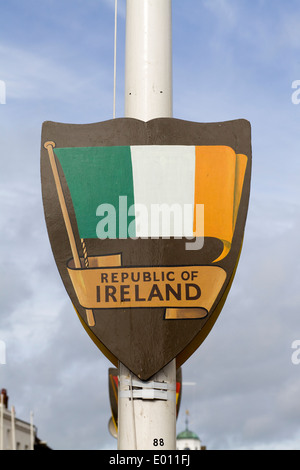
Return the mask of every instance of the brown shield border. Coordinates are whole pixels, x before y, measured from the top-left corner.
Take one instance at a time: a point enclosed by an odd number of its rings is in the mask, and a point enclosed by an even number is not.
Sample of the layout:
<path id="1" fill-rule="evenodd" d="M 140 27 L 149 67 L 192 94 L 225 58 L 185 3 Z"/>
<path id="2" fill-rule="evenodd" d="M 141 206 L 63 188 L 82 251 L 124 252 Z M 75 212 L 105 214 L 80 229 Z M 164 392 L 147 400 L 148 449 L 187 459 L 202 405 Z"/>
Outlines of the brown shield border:
<path id="1" fill-rule="evenodd" d="M 41 178 L 44 209 L 47 228 L 52 249 L 60 275 L 82 324 L 94 342 L 117 368 L 119 360 L 143 380 L 147 380 L 175 357 L 178 367 L 185 362 L 204 340 L 209 333 L 222 309 L 234 277 L 241 249 L 249 202 L 252 152 L 251 147 L 251 132 L 250 123 L 244 119 L 218 123 L 198 123 L 169 118 L 161 118 L 146 122 L 128 118 L 120 118 L 99 123 L 87 124 L 69 124 L 50 122 L 44 122 L 42 130 L 41 161 Z M 239 211 L 231 250 L 228 256 L 217 264 L 227 272 L 227 279 L 209 314 L 203 319 L 165 321 L 163 309 L 143 309 L 139 312 L 124 310 L 113 313 L 109 311 L 101 311 L 101 320 L 93 329 L 87 325 L 85 313 L 78 302 L 65 266 L 72 256 L 53 180 L 47 152 L 43 145 L 47 141 L 54 141 L 57 147 L 70 147 L 128 145 L 222 145 L 232 147 L 235 152 L 247 155 L 248 161 Z M 219 249 L 218 240 L 210 239 L 208 247 L 194 253 L 195 263 L 190 260 L 187 264 L 209 265 L 212 259 L 211 252 Z M 175 259 L 172 264 L 176 267 L 177 251 L 176 245 L 166 241 L 157 258 L 161 259 L 162 253 L 168 261 Z M 70 209 L 71 221 L 76 235 L 76 224 L 71 199 L 64 181 L 64 175 L 61 174 L 67 204 Z M 119 240 L 111 240 L 107 246 L 103 244 L 104 253 L 120 252 Z M 126 259 L 125 264 L 135 265 L 137 259 Z M 137 251 L 133 244 L 130 249 L 130 257 Z M 96 253 L 98 247 L 90 245 L 89 250 Z M 80 240 L 77 233 L 76 242 L 80 250 Z M 153 266 L 158 266 L 158 260 L 153 260 Z"/>

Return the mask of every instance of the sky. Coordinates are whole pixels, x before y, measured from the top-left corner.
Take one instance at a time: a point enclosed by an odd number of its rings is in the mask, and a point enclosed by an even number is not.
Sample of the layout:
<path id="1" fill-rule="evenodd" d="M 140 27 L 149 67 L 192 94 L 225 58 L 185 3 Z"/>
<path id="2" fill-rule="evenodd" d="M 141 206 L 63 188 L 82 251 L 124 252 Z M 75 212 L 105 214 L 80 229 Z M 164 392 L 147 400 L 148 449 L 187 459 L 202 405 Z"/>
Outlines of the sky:
<path id="1" fill-rule="evenodd" d="M 296 254 L 300 230 L 300 108 L 297 82 L 300 78 L 300 5 L 298 0 L 184 0 L 173 0 L 173 114 L 175 118 L 199 122 L 216 122 L 245 118 L 251 122 L 253 162 L 250 201 L 242 253 L 234 282 L 220 317 L 204 342 L 183 366 L 183 388 L 180 412 L 177 421 L 177 433 L 185 429 L 186 409 L 189 413 L 189 425 L 209 450 L 272 449 L 300 449 L 300 355 L 293 347 L 300 338 L 300 269 Z M 6 347 L 6 364 L 0 364 L 0 388 L 6 388 L 18 417 L 28 421 L 32 410 L 39 437 L 55 450 L 116 450 L 117 442 L 108 432 L 110 413 L 108 390 L 108 369 L 113 365 L 96 347 L 82 328 L 59 276 L 48 240 L 41 197 L 40 166 L 41 125 L 45 121 L 85 124 L 113 119 L 113 104 L 114 0 L 0 0 L 0 118 L 0 238 L 0 343 Z M 116 117 L 124 117 L 124 82 L 125 0 L 118 1 Z"/>

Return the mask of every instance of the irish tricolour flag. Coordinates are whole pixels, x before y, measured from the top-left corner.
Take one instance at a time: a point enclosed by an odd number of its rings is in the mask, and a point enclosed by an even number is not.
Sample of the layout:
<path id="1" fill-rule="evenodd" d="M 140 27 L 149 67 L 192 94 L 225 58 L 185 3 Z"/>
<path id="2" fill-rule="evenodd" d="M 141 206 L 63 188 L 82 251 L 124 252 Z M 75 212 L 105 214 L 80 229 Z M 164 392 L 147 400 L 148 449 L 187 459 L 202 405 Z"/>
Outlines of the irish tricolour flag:
<path id="1" fill-rule="evenodd" d="M 206 146 L 146 145 L 139 146 L 86 147 L 82 148 L 55 148 L 54 152 L 59 161 L 66 179 L 73 203 L 80 237 L 84 239 L 93 238 L 120 238 L 195 237 L 202 236 L 215 237 L 223 240 L 226 255 L 230 248 L 235 226 L 247 162 L 246 155 L 236 154 L 232 148 L 225 146 Z"/>

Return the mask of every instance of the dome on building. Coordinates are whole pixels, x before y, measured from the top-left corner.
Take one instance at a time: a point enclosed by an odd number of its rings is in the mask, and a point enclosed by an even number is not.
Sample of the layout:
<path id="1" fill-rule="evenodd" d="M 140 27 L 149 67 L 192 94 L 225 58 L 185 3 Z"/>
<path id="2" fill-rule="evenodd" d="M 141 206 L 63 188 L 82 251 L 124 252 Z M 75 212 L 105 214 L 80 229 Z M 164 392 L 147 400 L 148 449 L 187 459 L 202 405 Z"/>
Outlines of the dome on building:
<path id="1" fill-rule="evenodd" d="M 186 418 L 186 429 L 178 434 L 176 440 L 176 446 L 177 450 L 201 450 L 205 448 L 201 445 L 201 441 L 197 434 L 192 431 L 191 432 L 188 428 L 188 421 Z M 185 413 L 188 415 L 188 412 Z"/>
<path id="2" fill-rule="evenodd" d="M 186 430 L 178 434 L 177 437 L 178 440 L 183 439 L 194 439 L 200 441 L 200 439 L 197 435 L 197 434 L 187 429 Z"/>

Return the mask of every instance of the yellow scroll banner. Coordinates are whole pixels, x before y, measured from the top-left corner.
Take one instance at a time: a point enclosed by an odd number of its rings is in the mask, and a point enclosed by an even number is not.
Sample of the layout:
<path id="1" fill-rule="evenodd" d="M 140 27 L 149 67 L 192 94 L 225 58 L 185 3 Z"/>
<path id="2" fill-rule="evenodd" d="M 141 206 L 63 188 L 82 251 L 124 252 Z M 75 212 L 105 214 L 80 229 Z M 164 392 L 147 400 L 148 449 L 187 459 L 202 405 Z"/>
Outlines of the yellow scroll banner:
<path id="1" fill-rule="evenodd" d="M 167 308 L 166 318 L 170 319 L 179 318 L 202 318 L 206 316 L 214 303 L 226 279 L 226 273 L 222 268 L 215 266 L 194 266 L 144 267 L 132 267 L 112 266 L 120 261 L 118 255 L 110 257 L 89 257 L 89 268 L 75 269 L 72 260 L 68 266 L 68 272 L 70 277 L 80 305 L 86 309 L 106 309 L 163 307 Z M 111 266 L 98 267 L 109 262 Z"/>

